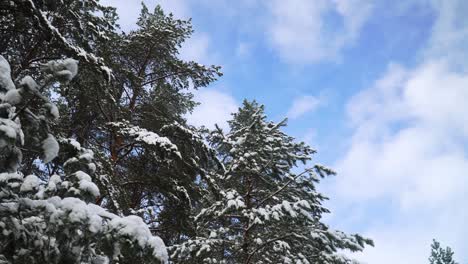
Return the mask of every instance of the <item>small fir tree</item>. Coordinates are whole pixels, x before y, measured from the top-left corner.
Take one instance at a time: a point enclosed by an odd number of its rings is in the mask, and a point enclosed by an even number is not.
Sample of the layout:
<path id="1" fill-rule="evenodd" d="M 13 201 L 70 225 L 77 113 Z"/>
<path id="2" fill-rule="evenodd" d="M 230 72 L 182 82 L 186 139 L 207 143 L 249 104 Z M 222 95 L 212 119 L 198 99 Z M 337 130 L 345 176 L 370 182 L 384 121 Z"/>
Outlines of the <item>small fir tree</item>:
<path id="1" fill-rule="evenodd" d="M 454 253 L 450 247 L 442 248 L 439 242 L 434 239 L 432 244 L 431 245 L 431 254 L 429 258 L 429 263 L 432 264 L 457 264 L 453 258 Z"/>

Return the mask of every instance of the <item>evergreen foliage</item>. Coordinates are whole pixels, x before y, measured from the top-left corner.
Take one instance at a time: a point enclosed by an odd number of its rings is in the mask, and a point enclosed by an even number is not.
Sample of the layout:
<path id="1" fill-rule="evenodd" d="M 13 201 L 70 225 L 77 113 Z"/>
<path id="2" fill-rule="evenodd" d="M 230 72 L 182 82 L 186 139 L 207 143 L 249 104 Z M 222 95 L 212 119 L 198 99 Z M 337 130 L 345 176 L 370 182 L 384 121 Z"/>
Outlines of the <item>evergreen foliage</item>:
<path id="1" fill-rule="evenodd" d="M 100 191 L 91 179 L 97 167 L 93 162 L 93 152 L 83 147 L 73 139 L 61 138 L 57 141 L 49 128 L 58 116 L 58 109 L 42 92 L 48 85 L 59 85 L 70 81 L 77 74 L 77 61 L 70 59 L 49 62 L 43 66 L 44 77 L 42 82 L 37 83 L 31 76 L 25 76 L 16 86 L 10 76 L 10 66 L 3 56 L 0 56 L 0 106 L 2 110 L 0 118 L 0 149 L 2 166 L 0 168 L 0 262 L 8 263 L 128 263 L 129 259 L 138 260 L 148 263 L 159 263 L 167 261 L 167 252 L 161 239 L 153 236 L 148 228 L 140 218 L 135 216 L 119 217 L 92 203 L 99 197 Z M 24 174 L 22 166 L 22 152 L 30 152 L 36 154 L 35 162 L 50 172 L 51 176 L 47 178 Z M 59 170 L 52 170 L 49 163 L 53 160 L 61 165 Z M 32 100 L 37 100 L 36 105 L 28 104 Z"/>
<path id="2" fill-rule="evenodd" d="M 450 247 L 442 248 L 439 242 L 434 239 L 432 244 L 431 245 L 431 254 L 429 258 L 429 263 L 432 264 L 457 264 L 453 258 L 454 253 Z"/>
<path id="3" fill-rule="evenodd" d="M 99 0 L 10 0 L 0 2 L 0 229 L 0 263 L 126 263 L 137 261 L 144 263 L 158 263 L 167 261 L 166 243 L 175 263 L 351 263 L 350 259 L 338 253 L 343 250 L 359 251 L 373 242 L 358 235 L 348 235 L 330 228 L 321 221 L 322 214 L 329 212 L 321 203 L 327 198 L 315 190 L 315 186 L 321 179 L 335 172 L 321 165 L 309 165 L 313 149 L 282 132 L 286 122 L 274 123 L 266 120 L 263 107 L 254 102 L 246 102 L 230 122 L 230 131 L 226 134 L 219 128 L 213 131 L 188 125 L 185 117 L 197 104 L 193 99 L 192 91 L 207 86 L 222 75 L 218 66 L 207 66 L 179 59 L 179 48 L 193 32 L 190 21 L 178 20 L 158 7 L 150 11 L 144 4 L 135 29 L 130 32 L 120 32 L 115 8 L 101 5 Z"/>
<path id="4" fill-rule="evenodd" d="M 13 80 L 27 74 L 40 77 L 38 64 L 45 63 L 50 59 L 60 59 L 63 54 L 79 59 L 81 72 L 67 85 L 51 87 L 45 93 L 54 94 L 55 102 L 60 110 L 59 126 L 51 128 L 59 135 L 74 138 L 81 144 L 93 150 L 97 161 L 96 182 L 102 192 L 97 203 L 120 215 L 138 214 L 169 242 L 193 231 L 193 226 L 187 220 L 189 211 L 203 191 L 195 178 L 200 177 L 205 180 L 206 171 L 216 169 L 211 165 L 218 163 L 212 151 L 201 141 L 198 130 L 188 126 L 183 116 L 192 110 L 196 104 L 189 90 L 205 86 L 221 75 L 218 67 L 183 61 L 178 58 L 178 49 L 192 32 L 190 21 L 177 20 L 171 15 L 167 15 L 158 7 L 151 13 L 144 5 L 135 30 L 127 33 L 118 32 L 117 17 L 114 8 L 102 6 L 97 0 L 65 1 L 14 0 L 1 5 L 0 28 L 3 42 L 0 46 L 0 52 L 15 65 L 12 72 Z M 34 161 L 36 156 L 24 153 L 23 165 L 25 172 L 48 177 L 48 172 Z M 149 143 L 131 133 L 135 129 L 150 132 L 153 138 L 159 137 L 175 147 L 169 150 L 159 144 Z M 52 170 L 58 170 L 62 165 L 52 162 Z M 172 152 L 177 147 L 178 155 Z M 156 228 L 164 224 L 164 229 Z"/>
<path id="5" fill-rule="evenodd" d="M 350 259 L 338 253 L 343 249 L 361 252 L 366 244 L 372 245 L 372 241 L 357 235 L 350 235 L 331 229 L 321 221 L 322 214 L 329 211 L 321 204 L 326 198 L 316 190 L 315 186 L 321 178 L 335 174 L 332 170 L 321 165 L 308 166 L 308 162 L 315 151 L 302 142 L 296 143 L 293 138 L 280 131 L 286 124 L 286 120 L 276 123 L 267 120 L 263 106 L 253 102 L 244 101 L 243 107 L 233 115 L 233 119 L 229 121 L 230 131 L 226 134 L 219 128 L 211 132 L 209 139 L 223 162 L 226 169 L 224 173 L 217 178 L 221 191 L 218 197 L 205 197 L 204 206 L 196 217 L 197 227 L 197 236 L 171 248 L 173 258 L 185 263 L 190 259 L 196 259 L 199 263 L 351 263 Z M 307 165 L 303 172 L 298 173 L 300 164 Z"/>

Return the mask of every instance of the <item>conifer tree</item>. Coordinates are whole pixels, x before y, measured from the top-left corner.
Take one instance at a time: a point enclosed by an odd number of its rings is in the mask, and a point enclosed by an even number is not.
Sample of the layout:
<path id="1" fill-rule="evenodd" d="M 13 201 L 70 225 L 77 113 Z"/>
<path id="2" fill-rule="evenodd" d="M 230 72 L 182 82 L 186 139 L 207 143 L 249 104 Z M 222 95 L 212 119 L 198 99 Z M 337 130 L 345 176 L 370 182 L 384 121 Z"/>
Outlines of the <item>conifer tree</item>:
<path id="1" fill-rule="evenodd" d="M 276 123 L 268 121 L 264 112 L 264 107 L 255 102 L 244 101 L 243 107 L 233 115 L 233 119 L 229 121 L 230 131 L 226 134 L 219 128 L 211 133 L 209 140 L 224 163 L 225 171 L 216 178 L 221 190 L 220 195 L 206 196 L 204 206 L 195 218 L 197 225 L 197 232 L 195 236 L 178 245 L 170 247 L 171 255 L 176 263 L 352 263 L 352 260 L 341 254 L 340 250 L 362 251 L 365 245 L 373 245 L 372 241 L 359 235 L 349 235 L 332 229 L 322 222 L 322 215 L 329 211 L 321 204 L 326 198 L 316 190 L 315 186 L 321 178 L 335 174 L 332 170 L 321 165 L 308 165 L 314 150 L 302 142 L 298 143 L 281 130 L 286 124 L 286 120 Z M 305 164 L 305 169 L 299 173 L 300 164 Z"/>
<path id="2" fill-rule="evenodd" d="M 127 33 L 119 32 L 115 8 L 103 6 L 98 0 L 71 1 L 15 0 L 0 3 L 0 53 L 13 63 L 12 76 L 15 80 L 26 75 L 41 76 L 38 65 L 52 59 L 63 59 L 63 54 L 77 58 L 80 63 L 80 72 L 70 83 L 45 90 L 45 94 L 52 94 L 61 114 L 56 121 L 59 125 L 51 128 L 54 133 L 63 137 L 73 137 L 82 145 L 93 150 L 96 161 L 96 182 L 102 194 L 96 202 L 119 215 L 138 214 L 168 243 L 193 232 L 193 226 L 188 216 L 189 212 L 208 188 L 203 187 L 209 182 L 209 170 L 218 170 L 219 165 L 213 151 L 203 141 L 198 130 L 187 125 L 184 115 L 192 110 L 196 104 L 189 89 L 204 87 L 221 75 L 218 67 L 183 61 L 178 56 L 180 46 L 192 33 L 190 22 L 177 19 L 165 13 L 158 7 L 152 12 L 143 5 L 136 29 Z M 35 162 L 35 155 L 24 152 L 23 157 L 23 167 L 25 172 L 46 178 L 51 176 L 47 168 Z M 62 165 L 54 160 L 49 164 L 51 171 L 62 170 Z"/>
<path id="3" fill-rule="evenodd" d="M 453 258 L 454 253 L 450 247 L 442 248 L 439 242 L 434 239 L 432 244 L 431 245 L 431 254 L 429 258 L 429 263 L 432 264 L 457 264 Z"/>
<path id="4" fill-rule="evenodd" d="M 91 125 L 79 132 L 90 144 L 100 149 L 101 171 L 101 178 L 115 186 L 117 191 L 109 190 L 106 201 L 117 212 L 124 214 L 137 214 L 143 217 L 157 234 L 170 244 L 193 232 L 193 226 L 188 215 L 206 189 L 202 184 L 210 182 L 208 170 L 217 170 L 217 159 L 214 153 L 202 140 L 198 130 L 186 124 L 184 116 L 196 105 L 189 90 L 206 86 L 220 76 L 219 67 L 202 65 L 195 62 L 186 62 L 178 58 L 178 48 L 192 33 L 190 22 L 176 19 L 171 15 L 166 15 L 159 6 L 152 13 L 143 5 L 136 29 L 130 32 L 119 35 L 116 41 L 103 48 L 103 54 L 114 76 L 109 86 L 109 96 L 100 91 L 102 100 L 83 100 L 80 109 L 85 104 L 96 112 L 101 113 L 98 118 L 91 116 L 71 114 L 70 120 L 81 122 L 88 120 Z M 80 92 L 76 97 L 95 97 L 96 92 L 79 89 L 85 92 Z M 103 189 L 110 184 L 102 183 Z"/>
<path id="5" fill-rule="evenodd" d="M 59 116 L 58 108 L 42 93 L 49 86 L 58 86 L 67 84 L 76 76 L 78 69 L 77 61 L 73 59 L 51 61 L 41 66 L 42 75 L 36 80 L 30 76 L 26 76 L 16 83 L 11 79 L 11 67 L 4 57 L 0 55 L 0 263 L 92 263 L 96 264 L 141 262 L 146 263 L 167 263 L 167 252 L 161 239 L 153 236 L 141 218 L 134 216 L 120 217 L 93 203 L 100 195 L 100 191 L 93 181 L 96 165 L 93 161 L 94 152 L 83 147 L 73 138 L 56 138 L 50 129 Z M 35 156 L 35 163 L 51 173 L 50 177 L 25 173 L 21 155 L 26 152 Z M 52 160 L 60 165 L 55 171 L 50 165 Z"/>

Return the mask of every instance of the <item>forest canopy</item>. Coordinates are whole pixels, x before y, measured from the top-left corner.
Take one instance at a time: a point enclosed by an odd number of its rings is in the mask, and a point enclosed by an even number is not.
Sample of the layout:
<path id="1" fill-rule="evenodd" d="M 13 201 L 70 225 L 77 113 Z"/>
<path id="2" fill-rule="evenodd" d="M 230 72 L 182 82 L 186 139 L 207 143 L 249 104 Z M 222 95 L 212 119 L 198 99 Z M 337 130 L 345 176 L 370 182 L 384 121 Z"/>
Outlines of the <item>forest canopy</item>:
<path id="1" fill-rule="evenodd" d="M 179 53 L 181 46 L 193 32 L 190 21 L 180 20 L 158 7 L 151 11 L 143 4 L 136 28 L 128 33 L 119 29 L 116 8 L 101 5 L 97 0 L 73 1 L 13 0 L 0 2 L 0 263 L 168 263 L 331 263 L 335 264 L 354 263 L 348 252 L 361 251 L 373 241 L 358 234 L 347 234 L 329 227 L 323 220 L 323 215 L 330 212 L 323 203 L 327 198 L 315 188 L 322 179 L 335 174 L 331 168 L 311 162 L 316 150 L 285 133 L 286 119 L 276 123 L 267 118 L 263 104 L 246 100 L 232 117 L 227 130 L 191 126 L 186 117 L 196 106 L 192 91 L 206 87 L 222 76 L 219 66 L 208 66 L 180 59 Z"/>

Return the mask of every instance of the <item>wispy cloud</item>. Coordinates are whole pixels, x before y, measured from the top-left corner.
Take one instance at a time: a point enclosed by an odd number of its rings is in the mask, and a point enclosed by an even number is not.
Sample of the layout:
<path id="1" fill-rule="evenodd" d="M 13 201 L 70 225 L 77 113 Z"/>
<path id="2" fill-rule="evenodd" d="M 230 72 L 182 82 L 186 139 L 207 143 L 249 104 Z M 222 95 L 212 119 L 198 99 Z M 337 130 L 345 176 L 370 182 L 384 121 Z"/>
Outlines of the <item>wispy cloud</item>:
<path id="1" fill-rule="evenodd" d="M 238 108 L 238 104 L 236 100 L 228 93 L 220 90 L 216 90 L 211 88 L 206 88 L 195 92 L 195 101 L 201 103 L 188 118 L 189 123 L 193 125 L 200 126 L 204 125 L 206 127 L 212 129 L 215 127 L 215 124 L 224 129 L 227 129 L 228 127 L 227 121 L 231 119 L 231 113 L 236 112 Z"/>
<path id="2" fill-rule="evenodd" d="M 363 254 L 363 258 L 373 263 L 424 263 L 427 254 L 414 253 L 427 251 L 431 238 L 436 237 L 444 240 L 460 252 L 464 243 L 452 234 L 464 236 L 468 233 L 465 223 L 468 218 L 468 213 L 459 202 L 465 200 L 468 192 L 468 160 L 464 146 L 468 141 L 468 109 L 462 107 L 468 99 L 468 74 L 452 72 L 447 64 L 441 61 L 426 62 L 413 71 L 392 65 L 384 76 L 375 86 L 362 92 L 351 100 L 348 109 L 355 127 L 349 148 L 336 166 L 341 176 L 336 185 L 335 194 L 348 202 L 362 204 L 390 200 L 397 208 L 385 208 L 396 222 L 389 221 L 387 225 L 372 226 L 383 221 L 373 210 L 367 216 L 368 220 L 374 217 L 368 231 L 376 240 L 376 248 L 371 250 L 372 254 Z M 392 247 L 401 248 L 400 253 L 390 258 L 385 257 Z M 459 215 L 464 221 L 449 218 L 454 215 Z M 429 217 L 421 216 L 429 212 Z M 427 239 L 426 243 L 420 239 Z"/>
<path id="3" fill-rule="evenodd" d="M 272 47 L 277 51 L 281 58 L 290 63 L 297 63 L 301 64 L 312 63 L 325 60 L 333 60 L 337 59 L 342 49 L 356 39 L 360 30 L 370 14 L 372 8 L 371 1 L 365 0 L 344 0 L 338 1 L 316 0 L 295 0 L 289 1 L 275 0 L 268 6 L 271 13 L 271 20 L 268 27 L 269 36 Z"/>
<path id="4" fill-rule="evenodd" d="M 180 51 L 180 57 L 185 60 L 194 61 L 201 63 L 210 63 L 208 64 L 214 63 L 213 59 L 215 52 L 210 52 L 211 40 L 209 35 L 205 33 L 201 32 L 200 33 L 196 33 L 182 45 L 182 49 Z"/>
<path id="5" fill-rule="evenodd" d="M 432 34 L 425 53 L 426 57 L 433 58 L 435 57 L 449 59 L 454 63 L 463 64 L 466 66 L 468 63 L 468 52 L 465 50 L 468 45 L 468 19 L 466 19 L 466 13 L 468 9 L 468 2 L 461 0 L 446 1 L 440 0 L 431 1 L 433 9 L 438 13 L 438 18 L 432 28 Z"/>
<path id="6" fill-rule="evenodd" d="M 460 107 L 468 97 L 468 74 L 451 72 L 445 62 L 427 62 L 414 70 L 408 70 L 393 65 L 374 86 L 360 93 L 349 102 L 348 110 L 355 127 L 349 150 L 339 164 L 340 170 L 348 174 L 339 181 L 340 193 L 349 195 L 359 199 L 370 199 L 390 195 L 403 207 L 445 205 L 455 195 L 459 195 L 461 191 L 468 191 L 468 179 L 465 175 L 468 168 L 468 159 L 465 159 L 463 144 L 468 141 L 468 109 Z M 346 188 L 352 183 L 361 188 Z"/>
<path id="7" fill-rule="evenodd" d="M 320 99 L 313 96 L 307 96 L 302 96 L 297 98 L 293 101 L 292 105 L 288 111 L 287 116 L 287 117 L 292 119 L 296 119 L 306 114 L 315 110 L 320 104 Z"/>
<path id="8" fill-rule="evenodd" d="M 375 208 L 370 209 L 364 217 L 370 223 L 365 230 L 376 240 L 376 247 L 362 254 L 361 259 L 371 263 L 398 263 L 403 264 L 426 263 L 431 239 L 436 237 L 454 248 L 459 257 L 467 258 L 464 248 L 466 243 L 460 239 L 468 235 L 466 224 L 468 213 L 463 204 L 467 197 L 468 189 L 468 157 L 466 147 L 468 140 L 468 110 L 464 105 L 468 98 L 468 64 L 459 62 L 458 57 L 468 55 L 457 43 L 468 41 L 468 35 L 464 34 L 468 26 L 457 22 L 464 18 L 464 13 L 454 1 L 433 1 L 434 11 L 438 14 L 425 55 L 420 64 L 412 68 L 393 63 L 374 85 L 358 93 L 347 104 L 348 117 L 353 129 L 348 148 L 335 166 L 341 175 L 335 186 L 334 194 L 349 204 L 369 204 L 382 203 L 382 215 L 375 212 Z M 381 201 L 390 201 L 391 207 Z M 446 31 L 440 32 L 442 24 Z"/>

